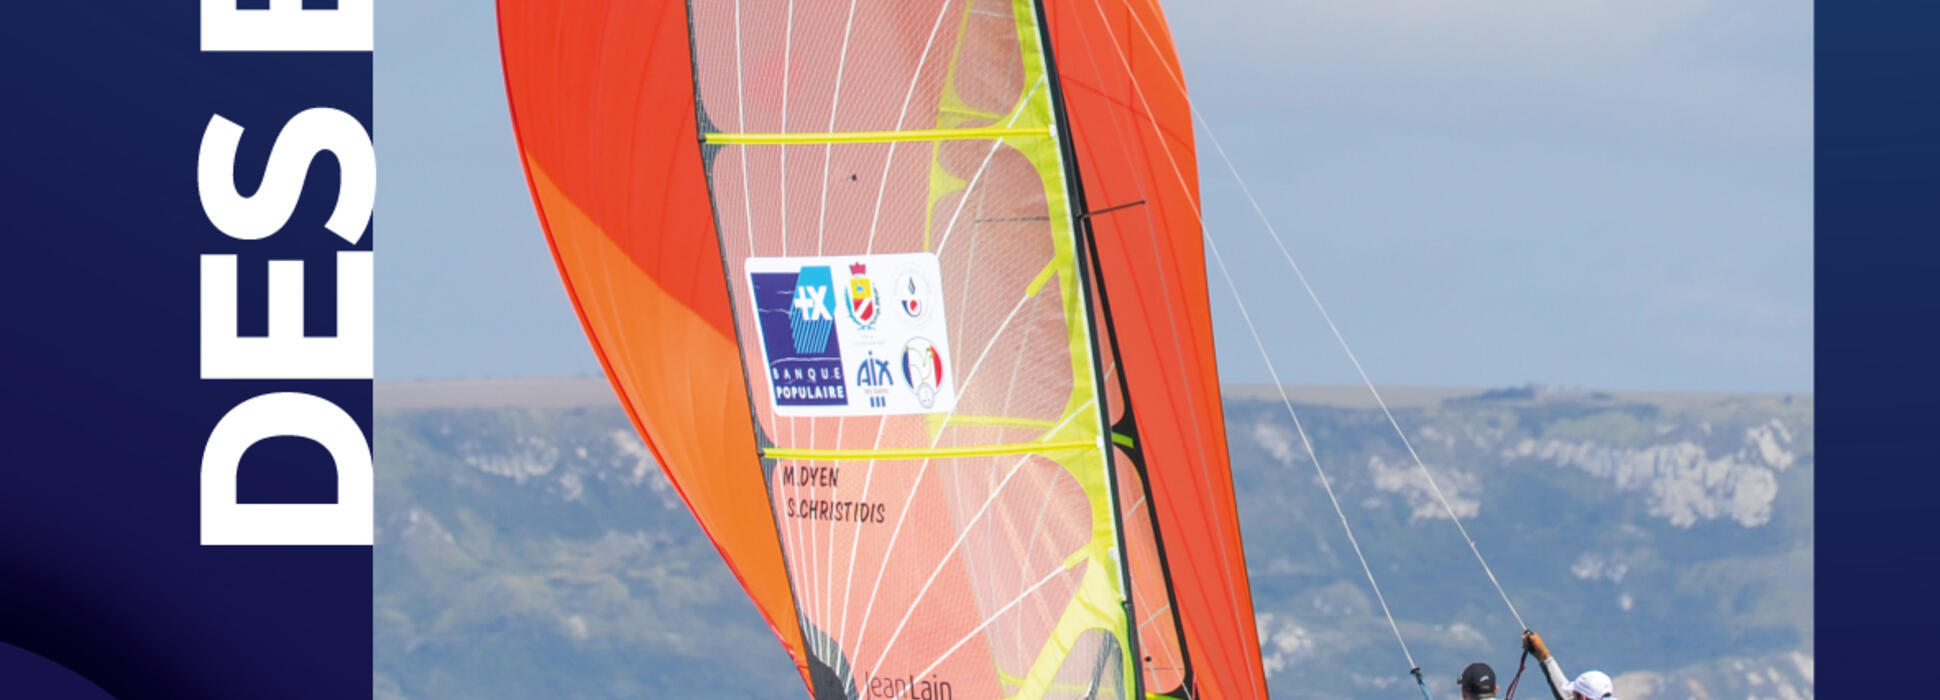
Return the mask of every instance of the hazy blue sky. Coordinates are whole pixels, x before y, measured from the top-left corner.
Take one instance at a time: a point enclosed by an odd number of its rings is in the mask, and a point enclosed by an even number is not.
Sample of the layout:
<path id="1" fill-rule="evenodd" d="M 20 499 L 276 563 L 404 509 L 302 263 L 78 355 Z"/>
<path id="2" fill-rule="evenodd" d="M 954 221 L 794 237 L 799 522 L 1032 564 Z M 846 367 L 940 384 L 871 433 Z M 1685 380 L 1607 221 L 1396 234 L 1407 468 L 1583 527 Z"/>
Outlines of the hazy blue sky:
<path id="1" fill-rule="evenodd" d="M 1812 384 L 1812 6 L 1807 0 L 1497 0 L 1483 3 L 1424 0 L 1204 0 L 1167 5 L 1192 93 L 1377 383 L 1492 386 L 1533 381 L 1622 389 L 1810 391 Z M 491 3 L 385 2 L 378 9 L 375 137 L 379 147 L 377 368 L 380 379 L 587 375 L 598 371 L 554 270 L 522 179 L 503 96 Z M 1209 229 L 1227 256 L 1284 380 L 1302 384 L 1358 381 L 1201 133 L 1201 171 Z M 1216 271 L 1212 283 L 1223 375 L 1228 381 L 1265 381 L 1264 368 Z"/>

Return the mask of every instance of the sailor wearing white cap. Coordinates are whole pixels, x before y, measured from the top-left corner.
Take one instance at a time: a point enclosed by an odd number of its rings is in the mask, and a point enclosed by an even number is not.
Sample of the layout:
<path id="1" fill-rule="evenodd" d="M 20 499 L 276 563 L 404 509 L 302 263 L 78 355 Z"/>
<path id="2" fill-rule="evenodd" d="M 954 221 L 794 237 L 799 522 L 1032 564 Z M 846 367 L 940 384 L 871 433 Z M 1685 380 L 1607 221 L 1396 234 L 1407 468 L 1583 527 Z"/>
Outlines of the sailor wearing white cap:
<path id="1" fill-rule="evenodd" d="M 1608 675 L 1600 671 L 1588 671 L 1572 680 L 1568 679 L 1539 636 L 1532 631 L 1525 631 L 1523 638 L 1523 648 L 1539 660 L 1555 700 L 1618 700 L 1614 693 L 1613 683 Z"/>
<path id="2" fill-rule="evenodd" d="M 1570 685 L 1568 689 L 1578 697 L 1590 700 L 1616 700 L 1613 683 L 1610 677 L 1601 671 L 1592 670 L 1579 675 Z"/>

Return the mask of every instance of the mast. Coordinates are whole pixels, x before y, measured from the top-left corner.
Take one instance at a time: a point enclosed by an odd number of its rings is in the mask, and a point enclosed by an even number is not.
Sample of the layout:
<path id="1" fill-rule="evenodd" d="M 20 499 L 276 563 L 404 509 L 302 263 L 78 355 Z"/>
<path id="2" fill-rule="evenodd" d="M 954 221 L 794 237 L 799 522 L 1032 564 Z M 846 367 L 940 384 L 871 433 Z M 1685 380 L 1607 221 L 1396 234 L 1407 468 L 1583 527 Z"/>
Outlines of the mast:
<path id="1" fill-rule="evenodd" d="M 1077 265 L 1080 279 L 1078 286 L 1083 297 L 1097 404 L 1104 468 L 1108 479 L 1116 544 L 1116 557 L 1122 606 L 1124 611 L 1133 698 L 1145 698 L 1143 657 L 1140 651 L 1140 633 L 1132 588 L 1132 579 L 1120 492 L 1112 445 L 1113 430 L 1105 387 L 1107 383 L 1100 347 L 1100 334 L 1095 320 L 1101 317 L 1095 306 L 1103 301 L 1092 299 L 1091 289 L 1103 290 L 1102 281 L 1094 285 L 1091 278 L 1094 273 L 1086 261 L 1093 256 L 1083 255 Z M 1031 0 L 1045 63 L 1059 153 L 1065 179 L 1073 234 L 1077 244 L 1089 253 L 1092 249 L 1087 205 L 1061 80 L 1058 71 L 1044 0 Z"/>

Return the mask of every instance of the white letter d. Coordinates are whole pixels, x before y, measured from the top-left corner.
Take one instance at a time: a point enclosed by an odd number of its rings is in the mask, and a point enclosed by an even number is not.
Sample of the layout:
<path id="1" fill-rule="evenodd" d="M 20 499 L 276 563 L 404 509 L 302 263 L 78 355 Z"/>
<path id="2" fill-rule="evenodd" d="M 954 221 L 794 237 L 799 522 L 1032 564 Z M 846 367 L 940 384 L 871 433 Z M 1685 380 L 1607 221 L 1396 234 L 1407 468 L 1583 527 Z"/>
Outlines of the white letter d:
<path id="1" fill-rule="evenodd" d="M 216 424 L 206 445 L 201 466 L 201 544 L 206 545 L 372 545 L 374 537 L 373 468 L 368 442 L 355 421 L 334 404 L 306 393 L 280 392 L 254 397 L 234 407 Z M 248 448 L 264 438 L 290 436 L 312 439 L 325 447 L 334 462 L 337 476 L 337 503 L 237 503 L 237 478 L 241 459 Z"/>

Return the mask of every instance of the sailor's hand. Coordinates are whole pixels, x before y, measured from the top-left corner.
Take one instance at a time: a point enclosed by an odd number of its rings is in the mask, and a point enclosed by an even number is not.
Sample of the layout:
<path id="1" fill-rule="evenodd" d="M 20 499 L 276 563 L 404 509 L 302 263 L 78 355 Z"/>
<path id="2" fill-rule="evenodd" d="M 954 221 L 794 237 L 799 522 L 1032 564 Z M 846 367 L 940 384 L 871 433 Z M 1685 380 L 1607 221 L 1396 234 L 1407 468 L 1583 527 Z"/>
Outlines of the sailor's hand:
<path id="1" fill-rule="evenodd" d="M 1536 656 L 1539 661 L 1545 661 L 1549 658 L 1550 654 L 1541 638 L 1533 631 L 1525 630 L 1522 640 L 1523 649 Z"/>

